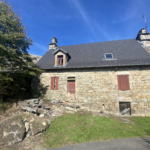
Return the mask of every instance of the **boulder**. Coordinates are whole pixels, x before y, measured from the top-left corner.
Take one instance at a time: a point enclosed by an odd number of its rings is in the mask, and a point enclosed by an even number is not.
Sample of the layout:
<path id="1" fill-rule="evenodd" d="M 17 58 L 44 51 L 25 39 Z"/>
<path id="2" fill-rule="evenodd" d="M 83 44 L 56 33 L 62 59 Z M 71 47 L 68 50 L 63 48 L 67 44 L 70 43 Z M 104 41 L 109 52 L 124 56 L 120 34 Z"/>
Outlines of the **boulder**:
<path id="1" fill-rule="evenodd" d="M 21 107 L 21 109 L 26 111 L 31 112 L 38 113 L 38 109 L 36 108 L 25 107 Z"/>
<path id="2" fill-rule="evenodd" d="M 29 137 L 40 133 L 44 131 L 49 127 L 50 123 L 47 121 L 43 121 L 43 122 L 35 120 L 31 122 L 30 121 L 30 126 L 29 130 L 27 134 L 27 137 Z"/>
<path id="3" fill-rule="evenodd" d="M 9 118 L 0 122 L 0 145 L 11 145 L 22 141 L 23 140 L 25 135 L 26 129 L 22 120 L 22 118 L 19 114 L 18 116 L 15 116 L 11 118 Z"/>

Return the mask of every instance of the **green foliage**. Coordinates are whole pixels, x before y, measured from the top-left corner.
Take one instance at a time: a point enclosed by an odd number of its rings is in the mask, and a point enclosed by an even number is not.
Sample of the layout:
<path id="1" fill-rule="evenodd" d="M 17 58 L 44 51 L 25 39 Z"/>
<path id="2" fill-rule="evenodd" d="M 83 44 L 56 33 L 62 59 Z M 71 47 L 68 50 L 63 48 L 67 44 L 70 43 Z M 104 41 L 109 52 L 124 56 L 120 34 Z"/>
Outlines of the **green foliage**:
<path id="1" fill-rule="evenodd" d="M 116 118 L 109 118 L 105 117 L 93 116 L 89 114 L 82 115 L 78 114 L 67 114 L 65 115 L 57 118 L 53 121 L 51 122 L 51 126 L 44 133 L 44 140 L 47 146 L 50 147 L 55 147 L 70 144 L 82 143 L 87 142 L 94 141 L 109 140 L 111 139 L 136 137 L 140 136 L 141 137 L 146 136 L 150 136 L 149 132 L 147 131 L 150 131 L 150 117 L 145 118 L 139 117 L 132 118 L 130 119 L 134 121 L 134 125 L 133 123 L 126 123 L 121 120 L 122 119 Z"/>
<path id="2" fill-rule="evenodd" d="M 3 114 L 4 112 L 7 108 L 7 103 L 5 101 L 4 103 L 2 99 L 0 99 L 0 114 Z"/>
<path id="3" fill-rule="evenodd" d="M 35 76 L 42 72 L 42 71 L 35 67 L 35 65 L 33 62 L 33 60 L 28 53 L 29 46 L 33 44 L 31 39 L 27 37 L 24 25 L 23 24 L 20 17 L 15 13 L 13 11 L 10 5 L 5 3 L 4 1 L 0 1 L 0 96 L 3 97 L 7 97 L 8 99 L 8 94 L 11 98 L 23 98 L 28 88 L 28 86 L 26 80 L 27 80 L 33 76 Z"/>

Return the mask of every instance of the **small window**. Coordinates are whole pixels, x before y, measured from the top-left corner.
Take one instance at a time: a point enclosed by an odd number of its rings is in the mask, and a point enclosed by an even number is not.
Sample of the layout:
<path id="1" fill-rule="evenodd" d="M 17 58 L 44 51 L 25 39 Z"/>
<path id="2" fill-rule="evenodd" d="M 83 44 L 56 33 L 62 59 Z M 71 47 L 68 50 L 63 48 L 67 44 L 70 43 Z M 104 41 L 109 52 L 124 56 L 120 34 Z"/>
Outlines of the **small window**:
<path id="1" fill-rule="evenodd" d="M 127 75 L 119 75 L 117 76 L 118 80 L 118 90 L 127 91 L 125 90 L 130 90 L 129 80 L 129 76 Z"/>
<path id="2" fill-rule="evenodd" d="M 120 114 L 121 115 L 126 115 L 130 116 L 131 114 L 131 109 L 130 102 L 119 102 Z"/>
<path id="3" fill-rule="evenodd" d="M 113 59 L 113 55 L 110 53 L 106 54 L 105 55 L 105 59 Z"/>
<path id="4" fill-rule="evenodd" d="M 62 66 L 63 64 L 63 56 L 62 55 L 57 57 L 59 58 L 57 59 L 58 63 L 57 62 L 58 66 Z"/>

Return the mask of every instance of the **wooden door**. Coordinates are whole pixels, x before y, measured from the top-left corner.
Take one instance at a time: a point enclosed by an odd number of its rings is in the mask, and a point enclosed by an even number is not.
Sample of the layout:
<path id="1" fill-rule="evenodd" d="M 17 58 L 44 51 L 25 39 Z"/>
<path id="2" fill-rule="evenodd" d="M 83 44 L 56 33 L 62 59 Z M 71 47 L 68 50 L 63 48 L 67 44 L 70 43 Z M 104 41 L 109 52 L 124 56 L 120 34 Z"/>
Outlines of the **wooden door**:
<path id="1" fill-rule="evenodd" d="M 75 94 L 75 80 L 68 80 L 67 87 L 67 92 L 69 92 L 71 94 Z"/>

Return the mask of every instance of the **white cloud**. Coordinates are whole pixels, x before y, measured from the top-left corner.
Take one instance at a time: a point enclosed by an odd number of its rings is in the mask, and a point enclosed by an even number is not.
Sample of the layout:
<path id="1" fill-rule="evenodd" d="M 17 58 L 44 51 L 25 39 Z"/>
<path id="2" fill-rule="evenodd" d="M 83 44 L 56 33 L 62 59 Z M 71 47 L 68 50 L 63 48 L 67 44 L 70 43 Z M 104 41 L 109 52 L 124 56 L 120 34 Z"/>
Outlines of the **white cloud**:
<path id="1" fill-rule="evenodd" d="M 95 31 L 93 27 L 90 22 L 91 22 L 90 18 L 89 17 L 86 13 L 86 12 L 81 4 L 78 0 L 71 0 L 71 1 L 77 9 L 84 20 L 87 24 L 90 29 L 95 37 L 96 39 L 97 37 Z M 69 0 L 69 2 L 70 2 L 70 1 Z"/>
<path id="2" fill-rule="evenodd" d="M 106 29 L 102 28 L 102 26 L 95 21 L 93 20 L 88 16 L 86 11 L 78 0 L 70 0 L 72 1 L 68 0 L 69 3 L 73 3 L 73 4 L 79 12 L 83 19 L 86 23 L 89 28 L 96 39 L 97 40 L 99 40 L 98 36 L 99 37 L 98 35 L 97 37 L 97 32 L 96 32 L 98 28 L 98 32 L 99 30 L 101 34 L 102 34 L 109 40 L 111 39 L 109 35 L 105 30 Z"/>

